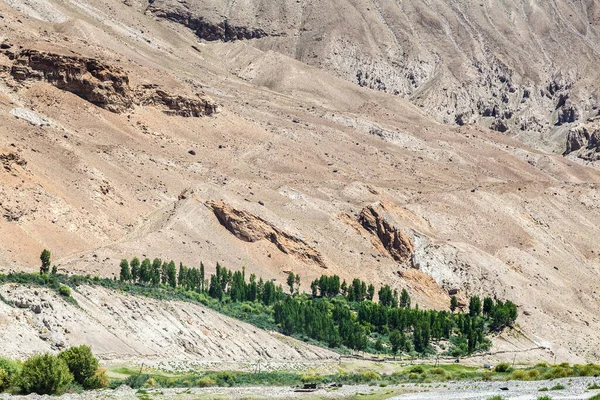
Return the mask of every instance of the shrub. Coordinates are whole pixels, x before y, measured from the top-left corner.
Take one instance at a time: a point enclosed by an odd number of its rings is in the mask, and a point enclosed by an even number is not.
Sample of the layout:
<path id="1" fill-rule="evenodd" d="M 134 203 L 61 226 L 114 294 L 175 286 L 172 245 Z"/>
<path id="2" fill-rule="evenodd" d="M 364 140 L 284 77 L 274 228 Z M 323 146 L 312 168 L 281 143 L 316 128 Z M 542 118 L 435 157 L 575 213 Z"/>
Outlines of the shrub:
<path id="1" fill-rule="evenodd" d="M 367 381 L 374 381 L 372 380 L 378 381 L 376 380 L 381 380 L 381 376 L 377 373 L 373 371 L 366 371 L 361 374 L 362 378 Z"/>
<path id="2" fill-rule="evenodd" d="M 504 400 L 504 398 L 500 396 L 494 396 L 487 399 L 488 400 Z"/>
<path id="3" fill-rule="evenodd" d="M 503 362 L 498 364 L 497 364 L 494 369 L 496 373 L 504 373 L 508 371 L 511 365 L 505 362 Z"/>
<path id="4" fill-rule="evenodd" d="M 421 366 L 420 365 L 412 367 L 409 371 L 411 373 L 419 374 L 424 372 L 424 368 Z"/>
<path id="5" fill-rule="evenodd" d="M 204 387 L 214 386 L 216 383 L 217 382 L 213 379 L 207 376 L 200 378 L 196 383 L 197 386 L 201 388 Z"/>
<path id="6" fill-rule="evenodd" d="M 70 297 L 71 295 L 71 291 L 69 287 L 64 285 L 61 285 L 59 289 L 59 294 L 65 297 Z"/>
<path id="7" fill-rule="evenodd" d="M 538 370 L 534 369 L 530 370 L 529 369 L 526 373 L 526 380 L 535 380 L 539 377 L 540 373 Z"/>
<path id="8" fill-rule="evenodd" d="M 600 400 L 600 394 L 596 394 L 598 395 L 595 395 L 589 398 L 588 400 Z"/>
<path id="9" fill-rule="evenodd" d="M 15 361 L 8 359 L 4 358 L 0 358 L 0 374 L 4 376 L 0 381 L 0 392 L 8 389 L 15 384 L 19 376 L 21 371 L 21 367 L 19 363 Z"/>
<path id="10" fill-rule="evenodd" d="M 319 375 L 312 375 L 304 374 L 306 375 L 302 375 L 300 379 L 303 383 L 311 383 L 316 382 L 320 382 L 324 379 Z"/>
<path id="11" fill-rule="evenodd" d="M 226 371 L 224 372 L 220 372 L 216 374 L 215 374 L 214 378 L 219 386 L 232 386 L 236 383 L 236 378 L 234 374 L 230 372 Z"/>
<path id="12" fill-rule="evenodd" d="M 69 386 L 73 380 L 73 376 L 70 371 L 65 361 L 61 358 L 48 354 L 31 356 L 23 365 L 20 380 L 20 385 L 24 393 L 51 394 L 59 394 L 64 392 Z"/>
<path id="13" fill-rule="evenodd" d="M 10 379 L 8 374 L 5 370 L 0 368 L 0 392 L 4 391 L 10 387 Z"/>
<path id="14" fill-rule="evenodd" d="M 550 396 L 546 395 L 542 396 L 541 396 L 536 399 L 538 400 L 552 400 L 552 398 Z"/>
<path id="15" fill-rule="evenodd" d="M 565 386 L 561 384 L 556 384 L 556 385 L 550 388 L 550 390 L 564 390 L 565 388 Z"/>
<path id="16" fill-rule="evenodd" d="M 89 346 L 83 345 L 82 346 L 72 347 L 60 353 L 59 357 L 64 360 L 69 369 L 73 375 L 75 381 L 81 385 L 86 389 L 94 389 L 98 387 L 99 380 L 94 378 L 99 366 L 97 359 L 93 355 Z"/>
<path id="17" fill-rule="evenodd" d="M 93 376 L 86 380 L 87 388 L 90 389 L 96 389 L 108 387 L 110 383 L 107 373 L 106 369 L 103 368 L 99 366 Z"/>
<path id="18" fill-rule="evenodd" d="M 600 389 L 600 386 L 596 383 L 592 383 L 594 384 L 590 384 L 587 388 L 589 390 L 595 390 Z"/>
<path id="19" fill-rule="evenodd" d="M 138 389 L 142 387 L 150 378 L 150 375 L 146 374 L 138 374 L 136 375 L 132 375 L 128 377 L 125 381 L 125 384 L 133 389 Z"/>
<path id="20" fill-rule="evenodd" d="M 515 370 L 511 375 L 511 379 L 516 380 L 523 380 L 525 376 L 525 371 L 521 370 Z"/>

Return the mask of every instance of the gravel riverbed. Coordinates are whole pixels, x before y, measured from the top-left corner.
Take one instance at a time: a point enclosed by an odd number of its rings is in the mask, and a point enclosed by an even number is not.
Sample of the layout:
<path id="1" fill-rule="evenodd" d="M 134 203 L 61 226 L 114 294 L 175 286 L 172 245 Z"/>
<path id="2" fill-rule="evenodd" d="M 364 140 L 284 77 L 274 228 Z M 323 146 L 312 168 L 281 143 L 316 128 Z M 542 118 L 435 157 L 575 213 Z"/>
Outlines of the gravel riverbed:
<path id="1" fill-rule="evenodd" d="M 456 400 L 486 400 L 494 396 L 500 396 L 504 399 L 533 400 L 545 395 L 554 400 L 583 400 L 588 399 L 596 394 L 600 394 L 600 390 L 589 390 L 588 387 L 593 384 L 600 385 L 600 378 L 588 377 L 584 378 L 568 378 L 545 381 L 525 382 L 521 381 L 501 382 L 453 382 L 412 385 L 389 386 L 385 387 L 362 385 L 345 386 L 333 389 L 325 388 L 310 393 L 298 392 L 289 387 L 245 387 L 219 388 L 161 389 L 135 390 L 124 386 L 114 390 L 91 391 L 79 394 L 65 394 L 59 397 L 62 400 L 79 400 L 122 399 L 129 400 L 172 399 L 184 400 L 199 399 L 328 399 L 360 399 L 435 400 L 441 399 Z M 27 396 L 0 395 L 1 400 L 31 399 L 49 399 L 58 397 L 32 394 Z M 565 389 L 540 391 L 543 388 L 551 388 L 561 384 Z"/>

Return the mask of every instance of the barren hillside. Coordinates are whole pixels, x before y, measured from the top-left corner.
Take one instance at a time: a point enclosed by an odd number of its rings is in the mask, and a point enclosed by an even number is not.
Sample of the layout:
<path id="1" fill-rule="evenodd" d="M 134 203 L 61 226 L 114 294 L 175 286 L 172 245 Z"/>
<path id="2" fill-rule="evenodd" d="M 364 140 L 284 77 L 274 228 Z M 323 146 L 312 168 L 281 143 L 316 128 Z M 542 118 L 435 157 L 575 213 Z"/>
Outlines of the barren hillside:
<path id="1" fill-rule="evenodd" d="M 512 299 L 519 307 L 519 323 L 534 345 L 549 347 L 546 356 L 566 360 L 598 360 L 600 238 L 600 172 L 582 161 L 543 151 L 566 145 L 537 140 L 554 136 L 554 117 L 570 107 L 568 100 L 552 112 L 565 86 L 549 95 L 538 93 L 556 78 L 555 69 L 574 65 L 582 79 L 574 81 L 569 97 L 590 95 L 574 90 L 593 80 L 595 26 L 586 22 L 579 34 L 570 29 L 579 17 L 594 22 L 595 1 L 586 9 L 568 11 L 563 3 L 523 6 L 525 16 L 539 18 L 539 24 L 526 23 L 510 0 L 491 10 L 491 3 L 431 3 L 436 13 L 418 9 L 420 2 L 398 3 L 415 9 L 394 18 L 394 5 L 368 3 L 351 5 L 320 3 L 233 4 L 224 12 L 220 2 L 191 4 L 188 10 L 214 26 L 216 15 L 226 15 L 237 39 L 201 41 L 194 31 L 164 14 L 176 6 L 158 0 L 150 6 L 134 1 L 7 1 L 0 3 L 0 163 L 0 269 L 37 271 L 41 249 L 51 249 L 59 269 L 108 276 L 117 273 L 119 259 L 144 256 L 182 261 L 189 265 L 222 263 L 283 282 L 286 270 L 299 273 L 307 290 L 309 281 L 324 273 L 407 288 L 419 306 L 447 308 L 450 291 L 457 290 L 461 299 L 476 293 Z M 511 119 L 492 117 L 517 127 L 519 115 L 540 115 L 540 128 L 507 135 L 478 125 L 454 126 L 455 116 L 470 109 L 476 121 L 482 118 L 475 100 L 499 99 L 508 92 L 502 111 L 513 110 Z M 385 30 L 365 35 L 350 32 L 358 14 L 387 22 Z M 358 67 L 371 77 L 380 69 L 387 89 L 378 91 L 352 83 Z M 577 151 L 594 152 L 595 134 L 592 121 L 580 132 Z M 374 49 L 342 38 L 348 35 L 377 43 L 377 53 L 347 55 L 353 48 Z M 473 60 L 485 60 L 480 67 L 496 80 L 488 84 L 471 71 Z M 541 49 L 557 59 L 533 64 L 526 60 Z M 593 99 L 577 103 L 583 119 L 593 114 Z M 458 30 L 469 39 L 462 45 L 446 46 Z M 468 29 L 449 22 L 456 13 L 471 21 Z M 460 107 L 447 106 L 447 92 L 459 97 Z M 410 69 L 396 62 L 402 54 L 413 60 Z M 581 55 L 581 62 L 568 64 L 568 54 Z M 399 42 L 400 32 L 407 30 L 415 34 Z M 405 82 L 410 73 L 417 74 L 413 87 Z M 530 28 L 509 34 L 519 24 Z M 382 25 L 364 21 L 371 30 Z M 501 65 L 509 65 L 513 73 L 503 72 Z M 559 127 L 563 131 L 575 124 L 567 122 Z M 415 106 L 394 91 L 425 107 Z M 527 88 L 529 100 L 520 103 Z"/>
<path id="2" fill-rule="evenodd" d="M 128 296 L 98 287 L 81 287 L 73 294 L 78 306 L 71 305 L 51 290 L 29 288 L 17 285 L 5 285 L 0 288 L 0 295 L 15 308 L 0 302 L 0 330 L 3 338 L 14 338 L 2 343 L 2 355 L 18 358 L 25 358 L 33 352 L 54 351 L 81 344 L 90 344 L 98 356 L 106 362 L 115 364 L 128 362 L 143 363 L 147 365 L 160 365 L 167 369 L 184 368 L 194 362 L 206 367 L 219 366 L 234 362 L 238 364 L 264 362 L 264 367 L 307 362 L 333 362 L 340 356 L 325 349 L 313 346 L 273 333 L 268 333 L 251 325 L 234 320 L 200 305 L 174 301 L 158 301 L 142 297 Z"/>

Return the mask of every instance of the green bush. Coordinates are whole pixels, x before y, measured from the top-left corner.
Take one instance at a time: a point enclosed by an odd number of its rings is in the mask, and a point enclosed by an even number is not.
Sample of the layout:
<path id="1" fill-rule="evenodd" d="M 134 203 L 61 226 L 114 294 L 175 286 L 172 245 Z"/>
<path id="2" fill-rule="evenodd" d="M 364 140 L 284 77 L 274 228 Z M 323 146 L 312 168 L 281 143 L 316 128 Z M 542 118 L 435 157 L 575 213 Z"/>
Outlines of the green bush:
<path id="1" fill-rule="evenodd" d="M 516 370 L 512 372 L 511 377 L 512 380 L 523 380 L 525 377 L 525 371 L 523 370 Z"/>
<path id="2" fill-rule="evenodd" d="M 588 400 L 600 400 L 600 394 L 596 394 L 598 395 L 595 395 L 589 398 Z"/>
<path id="3" fill-rule="evenodd" d="M 86 389 L 93 389 L 98 388 L 99 380 L 94 378 L 99 366 L 97 359 L 93 355 L 89 346 L 81 345 L 82 346 L 72 347 L 61 352 L 59 356 L 66 364 L 73 375 L 75 381 L 81 385 Z"/>
<path id="4" fill-rule="evenodd" d="M 233 386 L 236 382 L 236 378 L 235 376 L 232 372 L 226 371 L 222 372 L 220 372 L 214 375 L 213 377 L 218 385 L 219 386 Z"/>
<path id="5" fill-rule="evenodd" d="M 64 360 L 51 354 L 43 354 L 30 357 L 23 365 L 20 380 L 20 387 L 24 393 L 51 394 L 61 394 L 67 389 L 73 380 L 73 376 Z"/>
<path id="6" fill-rule="evenodd" d="M 539 377 L 540 373 L 537 369 L 531 369 L 526 372 L 525 380 L 535 380 Z"/>
<path id="7" fill-rule="evenodd" d="M 564 390 L 565 388 L 565 386 L 561 384 L 556 384 L 556 385 L 550 388 L 550 390 Z"/>
<path id="8" fill-rule="evenodd" d="M 302 375 L 300 379 L 303 383 L 312 383 L 321 382 L 323 379 L 323 377 L 319 375 L 314 375 L 304 374 L 306 375 Z"/>
<path id="9" fill-rule="evenodd" d="M 0 380 L 0 392 L 4 391 L 15 385 L 19 376 L 21 372 L 21 367 L 19 363 L 15 361 L 8 359 L 4 358 L 0 358 L 0 375 L 2 376 Z"/>
<path id="10" fill-rule="evenodd" d="M 110 383 L 107 373 L 106 369 L 103 368 L 99 366 L 93 376 L 86 380 L 87 388 L 90 389 L 96 389 L 108 387 Z"/>
<path id="11" fill-rule="evenodd" d="M 506 363 L 507 362 L 503 362 L 498 364 L 497 364 L 494 369 L 496 373 L 503 373 L 508 372 L 508 371 L 510 368 L 510 364 Z"/>
<path id="12" fill-rule="evenodd" d="M 409 370 L 410 373 L 414 373 L 419 374 L 424 372 L 424 368 L 422 366 L 418 365 L 413 367 Z"/>
<path id="13" fill-rule="evenodd" d="M 65 297 L 70 297 L 71 295 L 71 291 L 69 287 L 64 285 L 61 285 L 59 289 L 59 294 Z"/>
<path id="14" fill-rule="evenodd" d="M 5 370 L 0 368 L 0 392 L 4 391 L 10 387 L 10 381 L 8 373 Z"/>
<path id="15" fill-rule="evenodd" d="M 494 396 L 487 399 L 488 400 L 504 400 L 504 398 L 500 396 Z"/>
<path id="16" fill-rule="evenodd" d="M 363 380 L 368 381 L 376 381 L 381 380 L 381 376 L 377 373 L 373 371 L 366 371 L 361 374 Z"/>
<path id="17" fill-rule="evenodd" d="M 146 382 L 150 379 L 150 375 L 146 374 L 138 374 L 136 375 L 132 375 L 127 378 L 124 383 L 133 389 L 138 389 L 145 385 Z"/>
<path id="18" fill-rule="evenodd" d="M 541 396 L 536 399 L 538 400 L 552 400 L 552 398 L 550 396 L 546 395 L 542 396 Z"/>
<path id="19" fill-rule="evenodd" d="M 216 383 L 217 382 L 213 379 L 209 377 L 205 376 L 196 381 L 196 385 L 201 388 L 205 387 L 214 386 Z"/>

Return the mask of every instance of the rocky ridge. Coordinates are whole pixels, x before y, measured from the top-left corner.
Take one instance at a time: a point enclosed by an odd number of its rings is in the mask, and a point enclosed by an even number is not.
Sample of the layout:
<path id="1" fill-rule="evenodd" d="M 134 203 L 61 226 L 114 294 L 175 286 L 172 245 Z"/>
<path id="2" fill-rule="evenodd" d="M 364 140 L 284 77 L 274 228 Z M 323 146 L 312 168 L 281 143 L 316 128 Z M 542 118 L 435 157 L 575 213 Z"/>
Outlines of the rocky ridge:
<path id="1" fill-rule="evenodd" d="M 214 213 L 221 225 L 227 229 L 230 233 L 239 239 L 248 242 L 255 242 L 265 239 L 272 243 L 284 254 L 290 254 L 302 260 L 311 264 L 315 264 L 322 268 L 328 268 L 321 254 L 310 246 L 302 239 L 296 236 L 290 234 L 278 228 L 261 218 L 242 210 L 236 209 L 221 201 L 208 201 L 206 204 Z"/>
<path id="2" fill-rule="evenodd" d="M 74 94 L 97 106 L 116 113 L 130 111 L 135 104 L 143 106 L 154 106 L 162 108 L 166 114 L 188 117 L 199 117 L 213 114 L 217 109 L 217 105 L 206 96 L 198 95 L 196 99 L 168 93 L 155 84 L 147 84 L 135 89 L 130 88 L 128 74 L 120 67 L 108 64 L 97 59 L 75 56 L 70 56 L 31 49 L 23 49 L 13 50 L 14 46 L 9 43 L 5 42 L 0 52 L 6 55 L 13 63 L 9 73 L 18 82 L 24 82 L 34 80 L 45 80 L 60 89 Z"/>
<path id="3" fill-rule="evenodd" d="M 192 0 L 155 0 L 149 8 L 154 15 L 189 26 L 201 40 L 217 40 L 250 39 L 247 44 L 263 50 L 277 51 L 308 64 L 324 68 L 363 87 L 401 96 L 421 107 L 441 122 L 462 125 L 476 123 L 500 132 L 507 132 L 539 148 L 560 153 L 565 150 L 566 134 L 570 126 L 598 114 L 597 81 L 598 43 L 600 36 L 598 21 L 599 7 L 595 2 L 581 5 L 563 0 L 548 1 L 536 0 L 526 4 L 516 0 L 505 1 L 500 5 L 489 1 L 477 3 L 442 0 L 401 3 L 387 0 L 327 1 L 312 3 L 285 1 L 273 4 L 255 0 L 243 3 L 232 3 L 222 0 L 205 3 Z M 237 28 L 227 35 L 228 26 Z M 262 32 L 277 32 L 275 36 Z"/>

